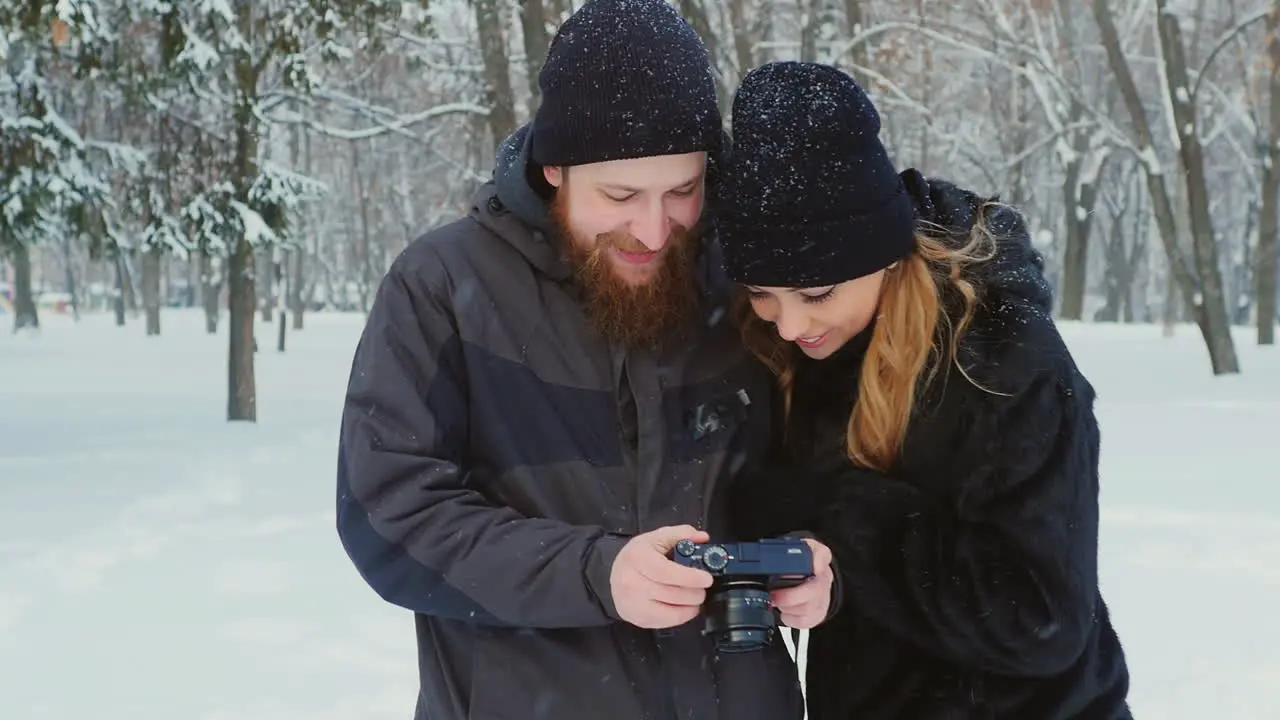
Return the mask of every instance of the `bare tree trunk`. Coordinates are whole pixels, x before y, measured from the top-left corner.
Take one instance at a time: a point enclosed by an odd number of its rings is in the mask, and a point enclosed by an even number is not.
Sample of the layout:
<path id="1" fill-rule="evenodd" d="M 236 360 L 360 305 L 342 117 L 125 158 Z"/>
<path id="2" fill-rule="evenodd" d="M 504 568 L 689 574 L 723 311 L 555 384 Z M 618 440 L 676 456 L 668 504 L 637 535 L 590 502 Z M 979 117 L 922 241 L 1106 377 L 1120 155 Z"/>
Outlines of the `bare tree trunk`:
<path id="1" fill-rule="evenodd" d="M 1153 209 L 1174 279 L 1186 302 L 1196 308 L 1196 321 L 1207 346 L 1213 374 L 1238 373 L 1238 362 L 1235 354 L 1222 293 L 1221 276 L 1216 264 L 1216 248 L 1210 227 L 1208 237 L 1196 237 L 1196 262 L 1200 277 L 1193 274 L 1179 246 L 1174 209 L 1169 197 L 1164 170 L 1155 154 L 1150 125 L 1143 102 L 1120 42 L 1109 2 L 1098 0 L 1090 3 L 1110 65 L 1115 76 L 1136 133 Z M 1186 90 L 1186 66 L 1181 63 L 1180 49 L 1170 52 L 1166 47 L 1170 93 L 1178 82 Z M 1157 0 L 1162 28 L 1168 21 L 1163 0 Z M 1200 172 L 1200 191 L 1203 191 L 1203 167 L 1186 168 L 1189 173 Z M 1189 109 L 1175 99 L 1175 112 L 1181 105 L 1184 113 Z M 1184 162 L 1188 161 L 1188 150 L 1183 147 Z M 1199 144 L 1195 143 L 1195 156 L 1199 159 Z M 1162 45 L 1167 43 L 1161 30 Z M 1193 207 L 1193 214 L 1201 212 Z"/>
<path id="2" fill-rule="evenodd" d="M 758 15 L 757 29 L 755 40 L 760 44 L 771 43 L 779 39 L 779 22 L 777 17 L 779 8 L 776 3 L 756 3 L 756 11 Z M 767 48 L 756 48 L 755 58 L 756 64 L 765 64 L 775 59 L 779 59 L 777 49 Z"/>
<path id="3" fill-rule="evenodd" d="M 69 297 L 74 321 L 78 322 L 80 318 L 80 294 L 78 289 L 71 240 L 65 234 L 62 239 L 61 246 L 63 257 L 65 281 Z"/>
<path id="4" fill-rule="evenodd" d="M 1181 252 L 1186 252 L 1193 242 L 1193 234 L 1189 212 L 1177 212 L 1174 216 L 1174 225 L 1176 232 L 1177 244 Z M 1197 316 L 1194 300 L 1185 295 L 1171 296 L 1170 301 L 1173 307 L 1174 322 L 1182 322 L 1189 318 L 1195 320 Z M 1181 175 L 1176 175 L 1171 178 L 1171 203 L 1174 208 L 1184 209 L 1188 207 L 1188 194 L 1186 178 Z"/>
<path id="5" fill-rule="evenodd" d="M 738 73 L 738 81 L 755 66 L 753 47 L 756 33 L 751 30 L 747 18 L 746 0 L 728 0 L 729 17 L 732 28 L 734 49 Z"/>
<path id="6" fill-rule="evenodd" d="M 1087 289 L 1089 249 L 1092 219 L 1098 196 L 1097 172 L 1088 177 L 1084 174 L 1094 169 L 1083 167 L 1090 150 L 1087 132 L 1072 132 L 1073 158 L 1067 164 L 1063 192 L 1066 233 L 1063 262 L 1060 316 L 1068 320 L 1082 320 Z M 1073 101 L 1069 122 L 1074 124 L 1083 117 L 1084 111 L 1078 101 Z"/>
<path id="7" fill-rule="evenodd" d="M 1228 286 L 1229 297 L 1236 298 L 1228 309 L 1231 313 L 1231 321 L 1234 326 L 1248 325 L 1253 320 L 1253 314 L 1256 309 L 1256 284 L 1251 275 L 1256 268 L 1256 253 L 1258 249 L 1252 239 L 1257 235 L 1259 244 L 1261 240 L 1261 230 L 1259 226 L 1261 213 L 1261 196 L 1250 198 L 1246 210 L 1243 230 L 1239 233 L 1240 253 L 1228 268 L 1230 282 Z"/>
<path id="8" fill-rule="evenodd" d="M 1132 233 L 1133 243 L 1128 255 L 1126 270 L 1126 284 L 1124 290 L 1124 322 L 1133 324 L 1136 315 L 1134 305 L 1135 281 L 1144 258 L 1149 259 L 1148 247 L 1150 219 L 1146 210 L 1142 193 L 1135 175 L 1135 181 L 1126 181 L 1126 186 L 1133 189 L 1131 195 L 1135 206 L 1131 214 L 1133 222 Z"/>
<path id="9" fill-rule="evenodd" d="M 817 38 L 823 17 L 822 8 L 822 0 L 796 0 L 797 10 L 800 20 L 800 38 L 799 59 L 804 62 L 817 62 Z"/>
<path id="10" fill-rule="evenodd" d="M 229 291 L 228 401 L 227 406 L 227 420 L 256 422 L 256 394 L 254 356 L 255 346 L 256 274 L 254 247 L 241 231 L 231 242 L 227 272 Z M 234 155 L 233 178 L 237 200 L 247 203 L 250 189 L 257 174 L 258 130 L 255 109 L 257 98 L 258 71 L 251 57 L 243 55 L 236 58 L 237 101 L 234 110 Z M 252 3 L 242 1 L 236 4 L 238 25 L 242 34 L 252 42 L 254 20 Z"/>
<path id="11" fill-rule="evenodd" d="M 498 11 L 498 0 L 475 0 L 474 5 L 480 46 L 485 72 L 489 111 L 488 121 L 495 145 L 501 142 L 516 130 L 516 122 L 508 59 L 505 46 L 502 19 L 504 15 Z"/>
<path id="12" fill-rule="evenodd" d="M 200 266 L 201 262 L 199 253 L 193 253 L 188 256 L 184 274 L 189 290 L 187 294 L 185 307 L 191 307 L 202 306 L 204 294 L 200 279 Z"/>
<path id="13" fill-rule="evenodd" d="M 547 49 L 550 39 L 547 33 L 545 8 L 542 0 L 524 0 L 520 3 L 523 41 L 525 51 L 529 90 L 530 94 L 527 105 L 527 112 L 530 119 L 534 116 L 540 103 L 540 89 L 538 80 L 541 69 L 545 62 Z"/>
<path id="14" fill-rule="evenodd" d="M 146 336 L 160 336 L 160 272 L 161 252 L 156 249 L 150 249 L 143 250 L 141 287 L 145 313 Z"/>
<path id="15" fill-rule="evenodd" d="M 124 251 L 117 247 L 114 254 L 114 265 L 116 284 L 116 295 L 114 305 L 116 326 L 123 327 L 126 323 L 126 314 L 128 291 L 127 270 L 125 264 Z"/>
<path id="16" fill-rule="evenodd" d="M 1262 165 L 1260 226 L 1255 259 L 1255 278 L 1257 313 L 1257 336 L 1259 345 L 1275 345 L 1275 330 L 1277 322 L 1277 285 L 1280 281 L 1277 255 L 1280 232 L 1280 166 L 1280 102 L 1280 0 L 1275 0 L 1266 22 L 1270 71 L 1269 136 Z"/>
<path id="17" fill-rule="evenodd" d="M 360 212 L 360 234 L 357 246 L 357 261 L 359 265 L 359 287 L 361 312 L 369 313 L 373 291 L 371 234 L 369 216 L 369 199 L 364 176 L 358 142 L 351 144 L 353 157 L 352 170 L 355 179 L 358 203 Z"/>
<path id="18" fill-rule="evenodd" d="M 293 317 L 292 328 L 296 331 L 304 330 L 304 317 L 306 302 L 304 291 L 306 269 L 305 265 L 307 253 L 300 248 L 299 251 L 291 254 L 291 264 L 290 301 Z M 310 177 L 312 173 L 311 132 L 304 126 L 295 126 L 295 140 L 301 135 L 304 174 Z M 319 251 L 318 244 L 312 236 L 317 230 L 304 223 L 300 227 L 300 234 L 304 239 L 302 248 L 311 248 L 310 255 L 314 258 Z"/>
<path id="19" fill-rule="evenodd" d="M 1158 21 L 1157 26 L 1164 57 L 1169 97 L 1172 105 L 1175 124 L 1180 136 L 1179 149 L 1186 179 L 1193 249 L 1200 282 L 1200 295 L 1192 300 L 1204 333 L 1215 374 L 1239 373 L 1239 365 L 1232 337 L 1225 290 L 1219 260 L 1217 237 L 1212 220 L 1202 144 L 1199 139 L 1197 111 L 1190 98 L 1190 83 L 1180 22 L 1176 14 L 1168 11 L 1168 0 L 1156 0 Z"/>
<path id="20" fill-rule="evenodd" d="M 273 258 L 273 282 L 275 286 L 275 294 L 278 319 L 278 327 L 277 348 L 278 352 L 285 352 L 288 313 L 285 300 L 287 292 L 284 286 L 287 278 L 286 268 L 289 254 L 277 245 L 274 249 Z"/>
<path id="21" fill-rule="evenodd" d="M 1106 299 L 1104 305 L 1094 316 L 1094 321 L 1105 322 L 1115 322 L 1119 321 L 1130 283 L 1130 267 L 1127 262 L 1123 221 L 1128 203 L 1110 203 L 1110 222 L 1102 240 L 1102 245 L 1106 258 L 1106 271 L 1104 275 Z"/>
<path id="22" fill-rule="evenodd" d="M 14 333 L 26 328 L 39 329 L 39 320 L 37 307 L 34 297 L 30 250 L 24 242 L 18 240 L 14 245 L 12 264 L 14 269 Z"/>
<path id="23" fill-rule="evenodd" d="M 304 321 L 305 301 L 303 295 L 302 286 L 304 282 L 304 253 L 300 251 L 290 254 L 290 269 L 291 279 L 289 284 L 292 319 L 292 330 L 299 331 L 304 329 Z"/>
<path id="24" fill-rule="evenodd" d="M 1063 188 L 1066 237 L 1063 251 L 1060 316 L 1064 319 L 1077 321 L 1083 318 L 1088 274 L 1090 228 L 1089 212 L 1084 206 L 1084 187 L 1077 185 L 1080 169 L 1078 160 L 1067 165 L 1067 175 Z M 1080 196 L 1075 195 L 1077 187 L 1081 190 Z M 1090 185 L 1090 194 L 1097 193 Z"/>
<path id="25" fill-rule="evenodd" d="M 242 236 L 235 242 L 229 265 L 228 283 L 229 287 L 229 317 L 228 396 L 227 417 L 228 421 L 243 421 L 256 422 L 256 394 L 254 364 L 254 332 L 256 291 L 254 254 L 253 246 Z"/>
<path id="26" fill-rule="evenodd" d="M 216 334 L 219 320 L 221 305 L 220 299 L 223 282 L 221 267 L 221 261 L 216 257 L 208 255 L 202 255 L 200 259 L 199 279 L 201 287 L 202 302 L 204 310 L 206 330 L 208 334 Z"/>
<path id="27" fill-rule="evenodd" d="M 132 264 L 131 254 L 133 250 L 123 250 L 118 253 L 121 289 L 127 311 L 132 315 L 136 316 L 139 311 L 139 305 L 138 294 L 135 282 L 135 274 Z"/>
<path id="28" fill-rule="evenodd" d="M 854 39 L 866 28 L 864 0 L 844 0 L 846 31 L 850 40 Z M 860 43 L 850 53 L 849 61 L 854 67 L 848 69 L 863 88 L 869 88 L 873 87 L 872 81 L 861 68 L 869 67 L 869 48 L 867 43 Z"/>
<path id="29" fill-rule="evenodd" d="M 712 29 L 704 0 L 680 0 L 679 5 L 680 12 L 703 41 L 707 49 L 709 60 L 712 66 L 716 70 L 714 74 L 718 103 L 721 108 L 727 108 L 731 106 L 732 98 L 732 90 L 726 82 L 727 75 L 720 66 L 720 61 L 718 43 L 718 37 Z"/>
<path id="30" fill-rule="evenodd" d="M 1179 314 L 1179 298 L 1177 281 L 1171 270 L 1167 271 L 1162 316 L 1162 335 L 1167 338 L 1174 337 Z"/>
<path id="31" fill-rule="evenodd" d="M 398 177 L 396 185 L 396 202 L 399 207 L 399 215 L 402 243 L 393 253 L 402 252 L 411 242 L 415 240 L 420 230 L 419 225 L 421 221 L 418 214 L 417 197 L 411 192 L 411 159 L 402 154 L 397 157 L 396 170 Z"/>
<path id="32" fill-rule="evenodd" d="M 263 322 L 270 322 L 272 318 L 273 299 L 272 290 L 272 266 L 270 250 L 255 251 L 255 271 L 257 280 L 256 291 L 258 298 L 259 311 Z"/>
<path id="33" fill-rule="evenodd" d="M 1126 248 L 1125 221 L 1133 195 L 1129 191 L 1131 185 L 1126 176 L 1116 172 L 1110 190 L 1103 199 L 1111 222 L 1099 225 L 1103 233 L 1100 240 L 1105 257 L 1104 276 L 1104 285 L 1106 296 L 1105 304 L 1094 314 L 1093 319 L 1099 322 L 1118 322 L 1124 307 L 1128 305 L 1128 298 L 1131 294 L 1133 266 L 1129 261 L 1130 255 Z"/>
<path id="34" fill-rule="evenodd" d="M 924 43 L 919 54 L 919 69 L 918 80 L 921 102 L 925 107 L 931 107 L 933 102 L 933 55 L 931 43 Z M 930 170 L 931 141 L 932 136 L 929 116 L 920 117 L 920 151 L 918 168 L 928 176 Z M 917 20 L 923 26 L 927 19 L 926 0 L 917 0 Z M 1024 112 L 1020 102 L 1014 107 L 1014 113 L 1018 120 L 1017 126 L 1025 133 L 1022 118 Z M 1019 182 L 1015 184 L 1015 195 L 1020 194 L 1018 188 L 1023 184 Z M 1018 177 L 1023 175 L 1019 166 Z M 1014 82 L 1014 88 L 1018 88 L 1018 82 Z"/>

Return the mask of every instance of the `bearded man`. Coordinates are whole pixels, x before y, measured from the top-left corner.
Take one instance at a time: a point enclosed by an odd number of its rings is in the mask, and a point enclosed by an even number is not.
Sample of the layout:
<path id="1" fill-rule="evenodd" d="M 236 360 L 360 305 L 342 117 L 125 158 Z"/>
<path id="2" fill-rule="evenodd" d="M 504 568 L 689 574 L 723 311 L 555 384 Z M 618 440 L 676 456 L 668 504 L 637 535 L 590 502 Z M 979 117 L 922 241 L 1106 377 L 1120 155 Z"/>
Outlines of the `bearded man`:
<path id="1" fill-rule="evenodd" d="M 746 354 L 724 313 L 702 219 L 709 169 L 724 140 L 707 51 L 693 30 L 662 0 L 594 0 L 559 28 L 540 76 L 543 102 L 534 120 L 501 144 L 493 179 L 477 191 L 469 216 L 429 232 L 403 251 L 382 282 L 354 357 L 341 427 L 337 508 L 340 540 L 362 577 L 383 599 L 415 612 L 420 680 L 416 719 L 432 719 L 795 720 L 804 713 L 795 667 L 781 642 L 751 653 L 718 654 L 695 620 L 711 583 L 710 574 L 674 563 L 668 555 L 679 540 L 732 539 L 725 493 L 741 468 L 757 464 L 770 441 L 770 377 Z M 823 608 L 832 599 L 826 549 L 815 545 L 818 581 L 793 590 L 812 594 Z"/>

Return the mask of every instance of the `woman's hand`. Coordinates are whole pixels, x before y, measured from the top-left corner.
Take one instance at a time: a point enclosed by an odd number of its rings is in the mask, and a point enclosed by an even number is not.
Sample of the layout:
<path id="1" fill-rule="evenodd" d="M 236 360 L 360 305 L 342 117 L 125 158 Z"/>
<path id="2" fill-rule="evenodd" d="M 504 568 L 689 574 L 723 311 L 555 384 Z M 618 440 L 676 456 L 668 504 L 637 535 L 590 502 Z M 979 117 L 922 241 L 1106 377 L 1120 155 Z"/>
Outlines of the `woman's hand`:
<path id="1" fill-rule="evenodd" d="M 773 605 L 780 611 L 782 625 L 796 629 L 810 629 L 817 626 L 827 619 L 831 606 L 834 575 L 831 567 L 832 555 L 830 548 L 815 540 L 805 539 L 812 551 L 814 575 L 801 585 L 774 591 L 771 595 Z"/>

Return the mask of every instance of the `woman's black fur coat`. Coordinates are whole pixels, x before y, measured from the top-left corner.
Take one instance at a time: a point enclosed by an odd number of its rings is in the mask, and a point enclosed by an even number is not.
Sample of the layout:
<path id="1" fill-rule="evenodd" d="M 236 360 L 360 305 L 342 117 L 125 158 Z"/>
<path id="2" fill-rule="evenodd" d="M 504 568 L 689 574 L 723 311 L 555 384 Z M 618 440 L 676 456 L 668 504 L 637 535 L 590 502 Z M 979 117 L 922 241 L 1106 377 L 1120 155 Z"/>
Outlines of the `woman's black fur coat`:
<path id="1" fill-rule="evenodd" d="M 777 467 L 738 484 L 734 505 L 742 537 L 769 537 L 803 527 L 834 550 L 840 608 L 810 636 L 807 679 L 810 720 L 928 720 L 986 718 L 1021 720 L 1115 720 L 1131 717 L 1126 701 L 1128 677 L 1124 655 L 1099 592 L 1097 575 L 1099 430 L 1093 413 L 1094 390 L 1077 369 L 1051 318 L 1051 293 L 1021 217 L 1009 207 L 986 210 L 990 228 L 998 237 L 998 257 L 975 270 L 982 301 L 959 356 L 971 378 L 999 395 L 977 388 L 953 367 L 943 367 L 919 398 L 898 466 L 888 475 L 855 467 L 843 450 L 868 331 L 825 361 L 799 360 L 788 429 L 790 473 Z M 925 180 L 912 170 L 903 173 L 923 218 L 953 230 L 958 242 L 968 234 L 983 200 L 946 182 Z"/>

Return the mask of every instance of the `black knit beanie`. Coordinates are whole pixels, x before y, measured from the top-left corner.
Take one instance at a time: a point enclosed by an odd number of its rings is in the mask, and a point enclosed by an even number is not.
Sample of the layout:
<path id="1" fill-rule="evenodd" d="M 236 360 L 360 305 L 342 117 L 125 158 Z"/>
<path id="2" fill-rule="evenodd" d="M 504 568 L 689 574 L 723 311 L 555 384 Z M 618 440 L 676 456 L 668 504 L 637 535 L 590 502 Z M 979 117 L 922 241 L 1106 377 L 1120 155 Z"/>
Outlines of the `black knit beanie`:
<path id="1" fill-rule="evenodd" d="M 915 206 L 878 137 L 881 122 L 875 107 L 853 78 L 832 66 L 790 61 L 765 64 L 746 75 L 732 105 L 732 145 L 717 198 L 717 219 L 727 275 L 734 282 L 767 287 L 823 287 L 875 273 L 908 255 L 915 246 Z"/>
<path id="2" fill-rule="evenodd" d="M 542 100 L 532 124 L 531 160 L 541 166 L 568 166 L 622 159 L 718 150 L 723 132 L 711 65 L 703 42 L 676 10 L 664 0 L 591 0 L 562 24 L 552 41 L 539 80 Z"/>

